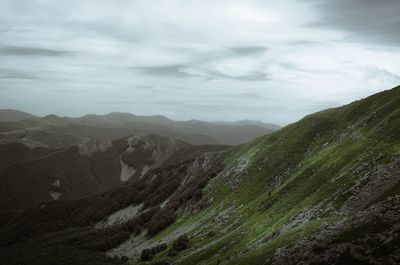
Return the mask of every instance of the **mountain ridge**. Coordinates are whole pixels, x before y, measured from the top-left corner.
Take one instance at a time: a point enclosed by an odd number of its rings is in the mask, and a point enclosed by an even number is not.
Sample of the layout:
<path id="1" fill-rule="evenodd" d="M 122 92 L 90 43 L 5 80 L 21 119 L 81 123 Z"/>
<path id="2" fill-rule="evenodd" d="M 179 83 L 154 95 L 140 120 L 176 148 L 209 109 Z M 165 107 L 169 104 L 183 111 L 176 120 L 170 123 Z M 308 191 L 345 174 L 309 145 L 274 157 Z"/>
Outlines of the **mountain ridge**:
<path id="1" fill-rule="evenodd" d="M 274 131 L 280 128 L 278 125 L 254 122 L 229 122 L 223 123 L 199 121 L 195 120 L 181 121 L 175 121 L 161 115 L 149 116 L 140 116 L 129 113 L 113 112 L 103 115 L 89 114 L 79 117 L 62 117 L 52 114 L 41 118 L 25 113 L 22 115 L 19 111 L 13 110 L 7 110 L 5 115 L 2 119 L 0 111 L 0 121 L 4 120 L 2 125 L 0 122 L 0 131 L 9 131 L 13 128 L 24 129 L 34 127 L 59 127 L 57 128 L 72 126 L 87 126 L 99 128 L 115 128 L 131 130 L 144 133 L 152 133 L 169 136 L 187 141 L 194 144 L 213 144 L 232 145 L 244 143 L 257 137 Z M 17 119 L 12 120 L 13 116 Z"/>

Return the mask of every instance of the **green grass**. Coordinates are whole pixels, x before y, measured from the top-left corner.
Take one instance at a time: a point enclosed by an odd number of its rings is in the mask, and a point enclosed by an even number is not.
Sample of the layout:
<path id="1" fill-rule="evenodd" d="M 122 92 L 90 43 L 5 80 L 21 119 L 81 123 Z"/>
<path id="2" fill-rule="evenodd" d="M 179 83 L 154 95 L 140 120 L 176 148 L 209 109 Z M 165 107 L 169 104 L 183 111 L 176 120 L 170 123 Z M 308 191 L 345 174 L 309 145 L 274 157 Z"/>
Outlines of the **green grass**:
<path id="1" fill-rule="evenodd" d="M 278 237 L 263 244 L 255 244 L 261 239 L 277 230 L 306 208 L 312 208 L 319 204 L 323 210 L 331 204 L 338 210 L 349 196 L 345 193 L 370 167 L 357 171 L 357 167 L 363 163 L 368 163 L 381 156 L 375 163 L 387 163 L 392 156 L 400 151 L 400 89 L 396 88 L 390 92 L 385 92 L 340 108 L 327 110 L 306 117 L 302 120 L 268 136 L 259 138 L 247 144 L 232 148 L 224 161 L 225 171 L 211 181 L 205 189 L 205 195 L 215 198 L 212 205 L 195 216 L 185 216 L 159 236 L 163 237 L 177 228 L 205 217 L 205 221 L 190 234 L 197 234 L 192 239 L 192 248 L 179 255 L 175 260 L 176 264 L 197 264 L 201 262 L 215 265 L 218 260 L 224 264 L 262 264 L 272 256 L 276 248 L 288 245 L 318 229 L 322 224 L 337 221 L 338 217 L 329 212 L 321 219 L 314 220 L 293 228 Z M 249 159 L 245 176 L 241 176 L 240 187 L 236 190 L 232 190 L 222 177 L 230 168 L 235 166 L 241 159 Z M 233 205 L 237 207 L 227 220 L 218 223 L 214 221 L 216 214 L 206 216 L 211 210 L 226 209 Z M 225 234 L 219 233 L 210 238 L 205 235 L 210 226 L 225 227 L 234 224 Z M 271 183 L 278 176 L 282 176 L 282 183 L 277 190 L 272 188 Z M 399 194 L 400 186 L 396 185 L 384 195 Z M 191 253 L 204 246 L 209 246 L 199 251 Z"/>

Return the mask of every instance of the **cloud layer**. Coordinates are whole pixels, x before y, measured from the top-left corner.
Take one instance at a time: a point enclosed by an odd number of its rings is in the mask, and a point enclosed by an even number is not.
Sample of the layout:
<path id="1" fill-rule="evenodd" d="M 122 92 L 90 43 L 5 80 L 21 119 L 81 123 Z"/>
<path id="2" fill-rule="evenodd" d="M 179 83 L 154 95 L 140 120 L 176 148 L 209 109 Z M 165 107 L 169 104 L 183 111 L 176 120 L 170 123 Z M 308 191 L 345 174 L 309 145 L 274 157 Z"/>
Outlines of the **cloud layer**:
<path id="1" fill-rule="evenodd" d="M 113 111 L 125 111 L 141 114 L 163 114 L 176 119 L 230 120 L 255 119 L 282 124 L 294 121 L 309 113 L 328 107 L 340 105 L 400 83 L 400 38 L 399 2 L 394 0 L 375 1 L 369 0 L 331 0 L 323 1 L 311 0 L 303 1 L 283 0 L 276 3 L 255 0 L 213 1 L 154 0 L 142 1 L 120 0 L 108 1 L 80 0 L 2 0 L 0 6 L 0 107 L 5 108 L 16 108 L 40 115 L 52 113 L 63 115 L 80 115 L 84 113 L 103 113 Z"/>

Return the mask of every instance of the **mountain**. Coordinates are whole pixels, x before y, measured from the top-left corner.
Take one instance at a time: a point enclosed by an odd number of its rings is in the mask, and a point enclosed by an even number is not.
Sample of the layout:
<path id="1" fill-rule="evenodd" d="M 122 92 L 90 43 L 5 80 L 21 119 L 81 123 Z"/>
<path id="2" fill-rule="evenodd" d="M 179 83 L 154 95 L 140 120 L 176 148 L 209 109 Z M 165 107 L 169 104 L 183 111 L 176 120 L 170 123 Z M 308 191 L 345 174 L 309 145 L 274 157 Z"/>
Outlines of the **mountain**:
<path id="1" fill-rule="evenodd" d="M 249 141 L 255 138 L 277 130 L 281 127 L 273 124 L 268 124 L 255 121 L 223 122 L 218 122 L 214 123 L 195 120 L 185 121 L 174 121 L 162 116 L 138 116 L 128 113 L 122 113 L 114 112 L 103 115 L 86 115 L 82 117 L 73 119 L 76 122 L 87 125 L 105 127 L 121 127 L 153 132 L 152 133 L 164 134 L 174 137 L 185 137 L 178 134 L 189 135 L 201 135 L 209 137 L 216 140 L 213 142 L 204 142 L 198 141 L 204 144 L 214 144 L 216 143 L 232 145 L 244 143 Z M 191 139 L 186 136 L 186 140 Z"/>
<path id="2" fill-rule="evenodd" d="M 93 128 L 93 131 L 101 131 L 108 132 L 112 130 L 126 131 L 125 135 L 132 133 L 148 133 L 162 135 L 185 141 L 189 143 L 198 145 L 207 144 L 235 145 L 247 142 L 255 138 L 272 132 L 278 129 L 279 126 L 270 125 L 247 122 L 248 123 L 231 123 L 221 124 L 199 121 L 174 121 L 160 115 L 156 116 L 139 116 L 128 113 L 113 112 L 105 115 L 100 115 L 90 114 L 75 118 L 65 117 L 60 117 L 56 115 L 49 115 L 42 118 L 39 118 L 29 114 L 23 115 L 17 115 L 18 111 L 11 111 L 14 115 L 3 115 L 3 123 L 0 115 L 0 143 L 5 141 L 16 140 L 28 131 L 31 136 L 33 131 L 38 134 L 40 130 L 45 134 L 51 133 L 53 137 L 57 137 L 61 140 L 66 137 L 71 138 L 64 133 L 56 135 L 56 132 L 69 131 L 75 137 L 81 137 L 82 135 L 75 133 L 79 127 L 83 130 L 83 128 Z M 38 145 L 35 139 L 31 144 Z M 10 113 L 6 109 L 1 112 Z M 15 118 L 18 116 L 20 119 Z"/>
<path id="3" fill-rule="evenodd" d="M 37 203 L 22 211 L 3 211 L 0 216 L 0 264 L 240 264 L 399 264 L 400 257 L 400 86 L 341 107 L 318 112 L 268 135 L 262 136 L 248 143 L 228 148 L 221 146 L 185 146 L 171 153 L 153 168 L 128 180 L 124 185 L 106 190 L 98 194 L 74 200 L 51 200 L 45 203 Z M 124 154 L 134 168 L 143 168 L 145 159 L 134 159 L 140 154 L 146 154 L 145 149 L 134 155 Z M 113 141 L 115 150 L 130 150 L 129 142 L 134 140 Z M 27 156 L 24 150 L 14 158 Z M 145 148 L 146 144 L 134 148 Z"/>
<path id="4" fill-rule="evenodd" d="M 279 130 L 281 127 L 275 124 L 271 123 L 265 123 L 261 121 L 253 120 L 239 120 L 237 121 L 230 122 L 222 121 L 218 121 L 214 122 L 215 124 L 232 125 L 243 125 L 241 126 L 249 125 L 253 125 L 257 126 L 262 127 L 269 130 Z"/>
<path id="5" fill-rule="evenodd" d="M 88 125 L 101 126 L 121 126 L 128 123 L 135 122 L 147 122 L 153 124 L 159 124 L 159 125 L 172 123 L 173 121 L 165 117 L 160 115 L 154 116 L 139 116 L 129 113 L 114 112 L 102 115 L 91 114 L 85 115 L 81 117 L 76 118 L 72 118 L 74 121 Z"/>
<path id="6" fill-rule="evenodd" d="M 0 178 L 1 185 L 0 206 L 1 210 L 16 210 L 25 208 L 33 204 L 54 200 L 67 200 L 76 199 L 96 194 L 113 187 L 120 186 L 132 178 L 140 178 L 149 170 L 158 167 L 180 149 L 187 148 L 192 145 L 168 137 L 148 134 L 143 135 L 139 134 L 126 138 L 115 140 L 111 143 L 97 140 L 89 140 L 70 147 L 58 149 L 48 149 L 41 147 L 31 149 L 20 143 L 12 143 L 0 146 L 0 159 L 1 163 Z"/>
<path id="7" fill-rule="evenodd" d="M 13 122 L 30 119 L 38 119 L 38 117 L 28 113 L 16 110 L 8 109 L 0 109 L 0 121 L 3 122 Z"/>

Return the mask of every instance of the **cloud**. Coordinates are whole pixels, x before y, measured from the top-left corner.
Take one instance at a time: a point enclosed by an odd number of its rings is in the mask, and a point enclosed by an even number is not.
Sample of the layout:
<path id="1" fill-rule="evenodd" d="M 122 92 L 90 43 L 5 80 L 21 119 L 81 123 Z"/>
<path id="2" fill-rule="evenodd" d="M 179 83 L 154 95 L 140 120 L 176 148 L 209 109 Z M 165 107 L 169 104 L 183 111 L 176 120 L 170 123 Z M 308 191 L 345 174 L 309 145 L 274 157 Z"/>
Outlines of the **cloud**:
<path id="1" fill-rule="evenodd" d="M 30 80 L 39 80 L 41 79 L 37 77 L 24 71 L 12 69 L 0 69 L 0 79 L 11 79 Z"/>
<path id="2" fill-rule="evenodd" d="M 247 72 L 247 73 L 239 75 L 226 74 L 226 73 L 214 71 L 209 71 L 207 72 L 208 74 L 210 79 L 230 79 L 240 81 L 265 81 L 268 79 L 266 74 L 260 71 Z"/>
<path id="3" fill-rule="evenodd" d="M 241 46 L 237 47 L 232 47 L 228 50 L 235 56 L 246 56 L 259 55 L 267 51 L 268 49 L 268 48 L 260 46 Z"/>
<path id="4" fill-rule="evenodd" d="M 319 12 L 319 18 L 312 25 L 322 27 L 329 27 L 343 30 L 349 34 L 348 39 L 355 41 L 366 41 L 388 45 L 398 46 L 400 43 L 400 21 L 399 17 L 400 1 L 396 0 L 354 0 L 350 1 L 346 0 L 328 0 L 324 1 L 314 0 L 309 0 Z"/>
<path id="5" fill-rule="evenodd" d="M 162 76 L 171 77 L 175 77 L 179 78 L 186 77 L 190 77 L 194 76 L 194 75 L 184 72 L 184 68 L 188 66 L 184 65 L 174 64 L 172 65 L 153 66 L 141 67 L 132 67 L 136 70 L 143 74 L 160 77 Z"/>
<path id="6" fill-rule="evenodd" d="M 7 46 L 3 47 L 0 47 L 0 55 L 17 56 L 47 56 L 51 57 L 66 56 L 71 54 L 71 52 L 67 51 L 57 50 L 42 48 L 25 47 L 13 46 Z"/>
<path id="7" fill-rule="evenodd" d="M 290 41 L 286 42 L 287 45 L 292 46 L 314 46 L 325 45 L 322 42 L 306 40 L 293 40 L 295 41 Z"/>

